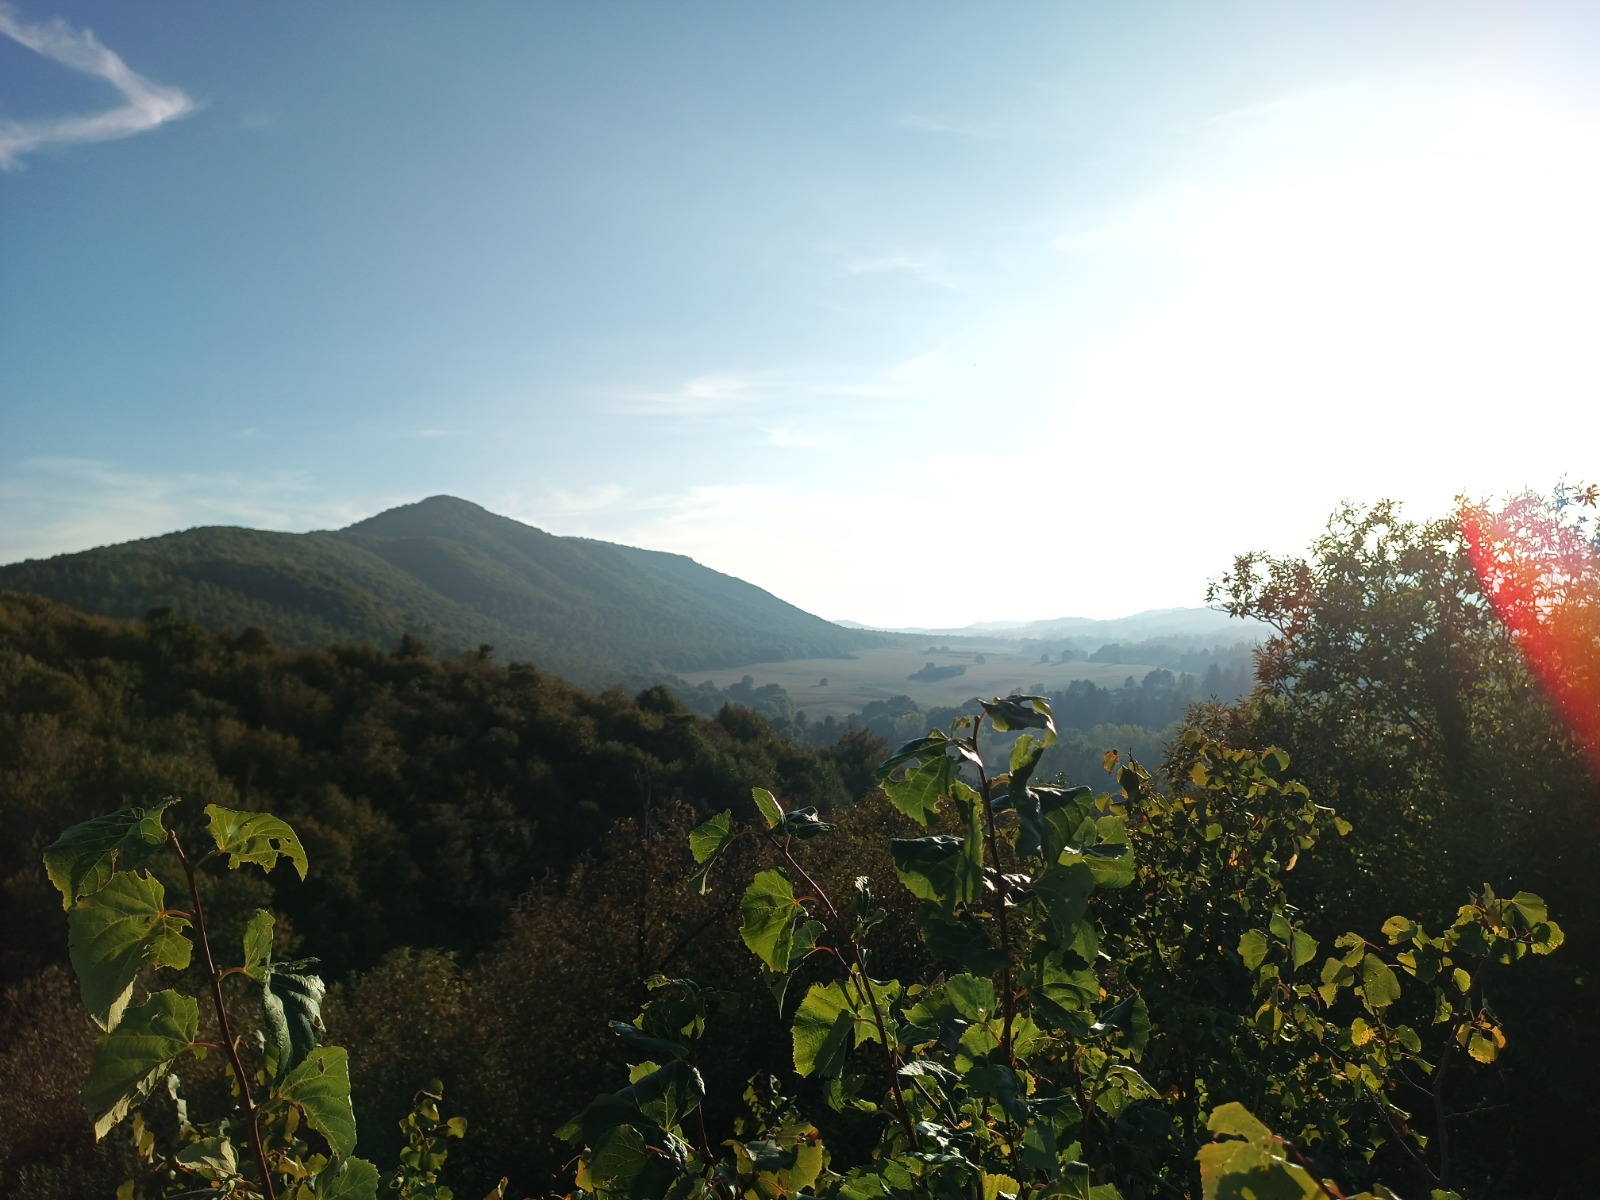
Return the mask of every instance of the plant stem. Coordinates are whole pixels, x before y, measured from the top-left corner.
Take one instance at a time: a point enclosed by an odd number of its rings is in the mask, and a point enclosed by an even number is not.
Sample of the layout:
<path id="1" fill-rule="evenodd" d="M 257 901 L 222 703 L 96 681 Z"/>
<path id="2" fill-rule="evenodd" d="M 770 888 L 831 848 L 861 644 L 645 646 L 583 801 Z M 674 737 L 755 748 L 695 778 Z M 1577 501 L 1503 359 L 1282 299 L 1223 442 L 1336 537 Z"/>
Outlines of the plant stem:
<path id="1" fill-rule="evenodd" d="M 851 967 L 859 977 L 861 989 L 870 1004 L 879 1038 L 889 1062 L 891 1090 L 905 1134 L 913 1146 L 916 1142 L 914 1127 L 899 1081 L 899 1056 L 890 1043 L 880 1004 L 859 948 L 852 937 L 847 935 L 843 939 L 850 952 L 852 961 Z M 824 891 L 794 858 L 789 849 L 787 839 L 780 843 L 768 833 L 767 837 L 778 849 L 788 866 L 799 875 L 811 892 L 821 900 L 836 925 L 842 925 L 838 911 Z"/>
<path id="2" fill-rule="evenodd" d="M 994 818 L 992 785 L 981 762 L 978 747 L 978 736 L 983 719 L 981 714 L 975 721 L 969 743 L 974 756 L 980 758 L 978 769 L 986 850 L 994 871 L 996 902 L 996 918 L 1004 963 L 1002 968 L 1001 997 L 1003 1018 L 1001 1048 L 1007 1064 L 1014 1072 L 1016 1064 L 1013 1048 L 1012 1030 L 1015 1014 L 1015 1001 L 1012 970 L 1012 949 L 1007 917 L 1007 902 L 1009 891 L 1000 857 Z"/>
<path id="3" fill-rule="evenodd" d="M 232 1032 L 221 989 L 222 974 L 216 967 L 209 941 L 203 905 L 194 868 L 182 848 L 175 831 L 169 831 L 168 838 L 185 872 L 194 908 L 195 923 L 204 964 L 210 983 L 212 998 L 222 1036 L 239 1089 L 253 1149 L 262 1177 L 262 1183 L 267 1200 L 276 1200 L 276 1194 L 258 1124 L 257 1109 L 252 1097 L 248 1077 L 238 1053 L 237 1042 Z"/>

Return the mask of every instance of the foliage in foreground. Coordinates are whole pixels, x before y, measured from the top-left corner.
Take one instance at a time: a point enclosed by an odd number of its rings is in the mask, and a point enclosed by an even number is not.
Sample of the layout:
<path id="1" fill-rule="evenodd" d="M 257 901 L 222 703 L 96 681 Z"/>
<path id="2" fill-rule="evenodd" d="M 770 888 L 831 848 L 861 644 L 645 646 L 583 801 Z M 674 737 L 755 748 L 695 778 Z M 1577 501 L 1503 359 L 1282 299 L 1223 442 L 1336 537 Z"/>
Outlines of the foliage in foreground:
<path id="1" fill-rule="evenodd" d="M 375 1165 L 354 1155 L 356 1132 L 346 1051 L 322 1043 L 323 980 L 309 971 L 315 961 L 274 958 L 272 913 L 259 909 L 244 932 L 238 965 L 216 964 L 196 869 L 209 860 L 226 858 L 229 869 L 249 863 L 269 873 L 284 859 L 304 878 L 309 863 L 294 830 L 274 815 L 206 806 L 207 830 L 215 847 L 192 859 L 163 820 L 173 798 L 146 808 L 125 809 L 72 827 L 45 851 L 45 867 L 68 912 L 71 959 L 90 1018 L 102 1029 L 82 1096 L 98 1140 L 132 1114 L 133 1138 L 146 1170 L 118 1191 L 123 1200 L 140 1194 L 298 1200 L 375 1200 L 380 1180 Z M 418 1094 L 416 1109 L 403 1125 L 407 1144 L 389 1187 L 394 1194 L 416 1200 L 450 1200 L 450 1191 L 437 1183 L 444 1137 L 461 1137 L 464 1123 L 440 1119 L 437 1086 Z M 236 1106 L 210 1122 L 191 1120 L 177 1069 L 181 1059 L 204 1059 L 214 1051 L 227 1059 Z M 202 1030 L 201 999 L 178 988 L 162 988 L 133 1003 L 136 988 L 147 970 L 188 970 L 197 950 L 211 1027 Z M 170 1097 L 178 1122 L 178 1145 L 162 1148 L 136 1109 L 160 1087 Z M 188 908 L 168 907 L 164 885 L 147 866 L 168 849 L 176 857 L 187 883 Z M 259 1000 L 259 1033 L 250 1039 L 226 1001 L 229 980 L 253 984 Z"/>
<path id="2" fill-rule="evenodd" d="M 577 1192 L 609 1200 L 769 1200 L 791 1194 L 855 1200 L 1198 1195 L 1338 1195 L 1337 1185 L 1445 1189 L 1453 1178 L 1449 1133 L 1451 1078 L 1499 1058 L 1506 1044 L 1487 993 L 1499 967 L 1558 948 L 1563 936 L 1536 895 L 1475 894 L 1440 931 L 1396 916 L 1375 940 L 1348 932 L 1325 953 L 1285 897 L 1282 876 L 1329 831 L 1349 828 L 1285 776 L 1286 755 L 1231 749 L 1193 733 L 1184 741 L 1182 785 L 1163 795 L 1136 763 L 1114 761 L 1120 795 L 1034 784 L 1031 777 L 1055 730 L 1043 699 L 1017 696 L 986 702 L 978 718 L 909 743 L 883 765 L 879 782 L 901 813 L 938 831 L 890 844 L 895 874 L 916 900 L 921 941 L 944 970 L 926 981 L 879 978 L 870 941 L 883 912 L 865 875 L 846 897 L 826 894 L 802 860 L 833 828 L 810 809 L 785 810 L 771 793 L 756 789 L 760 825 L 741 829 L 723 812 L 691 835 L 700 887 L 737 839 L 759 840 L 769 859 L 743 889 L 741 937 L 756 958 L 791 1039 L 795 1080 L 752 1079 L 731 1138 L 714 1145 L 704 1116 L 708 1085 L 698 1066 L 732 997 L 686 979 L 652 978 L 650 999 L 633 1022 L 613 1024 L 631 1054 L 628 1086 L 598 1098 L 560 1132 L 580 1149 Z M 1016 732 L 1005 771 L 991 772 L 978 751 L 982 726 Z"/>

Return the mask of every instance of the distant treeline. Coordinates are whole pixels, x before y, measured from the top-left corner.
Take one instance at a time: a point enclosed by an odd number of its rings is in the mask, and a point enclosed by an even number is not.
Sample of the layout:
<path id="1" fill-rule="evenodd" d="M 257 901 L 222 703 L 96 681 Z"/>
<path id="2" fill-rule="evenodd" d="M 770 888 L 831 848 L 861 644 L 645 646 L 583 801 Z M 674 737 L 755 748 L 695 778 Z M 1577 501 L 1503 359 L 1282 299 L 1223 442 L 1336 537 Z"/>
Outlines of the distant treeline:
<path id="1" fill-rule="evenodd" d="M 1170 638 L 1157 641 L 1108 644 L 1079 659 L 1099 663 L 1159 664 L 1139 677 L 1129 674 L 1120 687 L 1101 686 L 1087 680 L 1074 680 L 1064 689 L 1036 685 L 1031 691 L 1050 697 L 1063 744 L 1050 752 L 1057 769 L 1072 773 L 1090 762 L 1089 756 L 1068 751 L 1068 744 L 1098 744 L 1114 729 L 1121 730 L 1120 739 L 1100 745 L 1094 757 L 1114 745 L 1126 750 L 1131 744 L 1160 747 L 1161 737 L 1197 702 L 1212 700 L 1230 703 L 1249 692 L 1254 683 L 1254 642 L 1209 646 L 1178 644 Z M 759 685 L 747 674 L 738 682 L 720 689 L 707 680 L 695 686 L 675 679 L 671 689 L 688 708 L 710 717 L 729 704 L 739 705 L 765 718 L 781 735 L 818 746 L 829 746 L 851 730 L 862 730 L 897 745 L 936 727 L 946 728 L 953 717 L 976 710 L 973 706 L 922 709 L 907 695 L 867 703 L 860 712 L 812 721 L 780 684 Z M 1066 736 L 1067 730 L 1094 734 L 1085 740 Z"/>

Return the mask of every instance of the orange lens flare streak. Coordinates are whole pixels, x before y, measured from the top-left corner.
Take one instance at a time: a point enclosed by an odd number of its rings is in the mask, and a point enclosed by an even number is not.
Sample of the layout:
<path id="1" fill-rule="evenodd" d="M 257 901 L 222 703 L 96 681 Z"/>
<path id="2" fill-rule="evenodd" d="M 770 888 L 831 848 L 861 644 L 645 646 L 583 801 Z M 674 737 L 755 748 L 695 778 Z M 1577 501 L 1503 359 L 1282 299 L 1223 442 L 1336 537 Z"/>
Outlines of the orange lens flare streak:
<path id="1" fill-rule="evenodd" d="M 1497 512 L 1462 503 L 1457 514 L 1468 553 L 1484 592 L 1533 674 L 1582 748 L 1592 771 L 1600 777 L 1600 555 L 1551 504 L 1525 496 Z"/>

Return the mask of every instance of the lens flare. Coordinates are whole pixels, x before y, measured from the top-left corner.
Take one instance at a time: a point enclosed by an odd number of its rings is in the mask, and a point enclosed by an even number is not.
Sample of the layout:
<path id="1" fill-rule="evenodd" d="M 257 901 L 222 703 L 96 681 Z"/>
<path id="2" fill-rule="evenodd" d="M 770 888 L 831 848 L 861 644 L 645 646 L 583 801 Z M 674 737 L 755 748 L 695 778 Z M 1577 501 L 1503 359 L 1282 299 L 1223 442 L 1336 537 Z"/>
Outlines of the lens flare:
<path id="1" fill-rule="evenodd" d="M 1457 513 L 1467 550 L 1486 595 L 1526 662 L 1584 752 L 1593 771 L 1600 777 L 1600 548 L 1585 538 L 1585 520 L 1573 518 L 1581 507 L 1595 508 L 1598 489 L 1594 486 L 1565 493 L 1554 503 L 1529 496 L 1516 499 L 1498 511 L 1462 502 Z"/>

